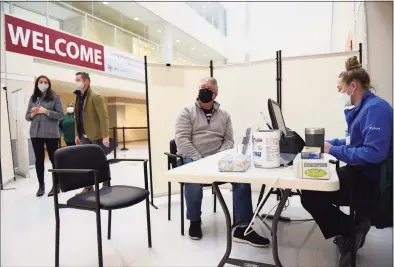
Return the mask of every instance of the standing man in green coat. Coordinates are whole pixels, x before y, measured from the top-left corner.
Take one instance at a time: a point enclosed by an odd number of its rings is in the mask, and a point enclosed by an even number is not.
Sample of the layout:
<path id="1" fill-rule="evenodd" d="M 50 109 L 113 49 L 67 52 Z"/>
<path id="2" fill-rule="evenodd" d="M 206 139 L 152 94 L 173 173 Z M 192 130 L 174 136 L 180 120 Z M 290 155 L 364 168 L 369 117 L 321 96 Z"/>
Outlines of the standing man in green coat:
<path id="1" fill-rule="evenodd" d="M 108 148 L 110 144 L 109 137 L 109 121 L 108 114 L 104 99 L 101 95 L 93 91 L 90 86 L 90 78 L 88 73 L 82 72 L 78 72 L 75 77 L 76 87 L 75 93 L 76 97 L 75 106 L 75 142 L 77 145 L 82 144 L 95 144 L 100 146 L 106 154 L 111 153 Z M 93 186 L 87 187 L 80 193 L 86 193 L 93 190 Z"/>
<path id="2" fill-rule="evenodd" d="M 74 103 L 69 103 L 67 106 L 67 111 L 65 115 L 64 114 L 64 119 L 60 121 L 59 125 L 60 133 L 63 137 L 64 141 L 68 147 L 69 146 L 75 145 L 75 122 L 74 107 Z"/>

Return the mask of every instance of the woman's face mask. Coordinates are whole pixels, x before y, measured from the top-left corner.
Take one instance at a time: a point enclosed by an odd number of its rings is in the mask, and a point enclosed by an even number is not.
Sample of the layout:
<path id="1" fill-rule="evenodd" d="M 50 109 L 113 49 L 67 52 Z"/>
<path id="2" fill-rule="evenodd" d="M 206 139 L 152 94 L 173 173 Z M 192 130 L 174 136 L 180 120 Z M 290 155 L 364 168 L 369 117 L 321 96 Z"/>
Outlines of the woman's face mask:
<path id="1" fill-rule="evenodd" d="M 38 88 L 42 93 L 46 92 L 49 86 L 47 83 L 38 83 Z"/>
<path id="2" fill-rule="evenodd" d="M 351 85 L 353 85 L 352 84 L 346 88 L 346 89 L 342 87 L 338 86 L 339 91 L 337 94 L 337 98 L 340 103 L 345 107 L 348 107 L 353 105 L 351 99 L 351 95 L 355 94 L 354 93 L 354 90 Z"/>
<path id="3" fill-rule="evenodd" d="M 67 112 L 69 113 L 73 113 L 74 111 L 74 107 L 69 106 L 68 108 L 67 106 Z"/>

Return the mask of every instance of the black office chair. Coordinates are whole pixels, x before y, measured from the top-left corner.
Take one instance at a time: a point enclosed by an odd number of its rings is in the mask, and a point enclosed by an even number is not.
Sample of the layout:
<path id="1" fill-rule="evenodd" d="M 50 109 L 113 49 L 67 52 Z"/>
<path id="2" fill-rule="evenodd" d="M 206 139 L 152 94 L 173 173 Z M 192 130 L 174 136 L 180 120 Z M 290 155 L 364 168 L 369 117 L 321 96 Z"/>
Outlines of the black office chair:
<path id="1" fill-rule="evenodd" d="M 182 166 L 184 163 L 182 156 L 178 155 L 177 154 L 177 147 L 175 141 L 176 140 L 171 140 L 170 143 L 170 153 L 163 153 L 167 156 L 168 160 L 168 170 L 175 168 L 179 166 Z M 184 183 L 180 183 L 180 187 L 181 209 L 181 234 L 183 237 L 184 233 Z M 171 220 L 171 182 L 168 182 L 168 220 Z M 204 184 L 203 187 L 211 187 L 212 189 L 212 194 L 214 194 L 214 206 L 213 208 L 215 214 L 216 212 L 217 203 L 217 199 L 216 195 L 213 190 L 212 185 L 213 184 Z M 234 202 L 233 205 L 233 219 L 235 218 L 234 215 Z M 225 184 L 225 182 L 221 183 L 217 183 L 220 185 Z"/>
<path id="2" fill-rule="evenodd" d="M 55 152 L 54 159 L 54 169 L 48 171 L 52 172 L 54 186 L 58 186 L 64 192 L 70 191 L 88 186 L 95 185 L 95 190 L 84 194 L 77 195 L 69 199 L 66 204 L 58 203 L 58 194 L 55 189 L 54 199 L 56 228 L 55 266 L 59 267 L 59 252 L 60 226 L 59 209 L 64 208 L 68 208 L 92 211 L 96 213 L 97 238 L 99 267 L 103 266 L 101 227 L 101 220 L 100 209 L 108 210 L 108 227 L 107 238 L 111 240 L 111 220 L 112 210 L 126 208 L 139 203 L 145 200 L 146 204 L 146 210 L 148 241 L 149 249 L 152 246 L 151 235 L 148 182 L 147 171 L 147 160 L 131 159 L 112 159 L 107 161 L 106 157 L 102 149 L 96 145 L 83 145 L 81 146 L 72 146 L 59 149 Z M 121 185 L 113 186 L 110 185 L 111 175 L 110 173 L 109 162 L 119 162 L 122 161 L 132 161 L 143 162 L 144 172 L 145 189 L 137 187 Z M 108 187 L 104 187 L 99 191 L 99 183 L 103 182 L 108 182 Z"/>

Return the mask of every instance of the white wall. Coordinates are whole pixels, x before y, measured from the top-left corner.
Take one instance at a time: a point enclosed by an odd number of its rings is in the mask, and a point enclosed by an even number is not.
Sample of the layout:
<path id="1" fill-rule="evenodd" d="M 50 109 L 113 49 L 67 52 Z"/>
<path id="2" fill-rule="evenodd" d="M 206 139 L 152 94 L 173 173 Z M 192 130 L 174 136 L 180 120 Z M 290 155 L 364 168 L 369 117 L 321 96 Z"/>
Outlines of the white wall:
<path id="1" fill-rule="evenodd" d="M 250 20 L 251 29 L 250 36 L 252 61 L 273 58 L 275 57 L 275 51 L 282 50 L 282 57 L 319 54 L 329 52 L 329 45 L 331 14 L 331 3 L 315 2 L 299 2 L 295 3 L 267 2 L 254 2 L 250 4 Z"/>
<path id="2" fill-rule="evenodd" d="M 368 63 L 367 68 L 371 76 L 372 84 L 376 89 L 377 94 L 392 104 L 393 96 L 393 50 L 393 2 L 366 2 L 367 40 L 366 46 Z"/>

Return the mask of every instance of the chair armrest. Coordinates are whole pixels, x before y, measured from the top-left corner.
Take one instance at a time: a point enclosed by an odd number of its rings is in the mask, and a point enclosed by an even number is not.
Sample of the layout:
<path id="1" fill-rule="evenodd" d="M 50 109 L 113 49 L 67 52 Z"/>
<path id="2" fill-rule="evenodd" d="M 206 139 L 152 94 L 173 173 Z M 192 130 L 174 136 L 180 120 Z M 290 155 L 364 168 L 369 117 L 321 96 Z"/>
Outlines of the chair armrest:
<path id="1" fill-rule="evenodd" d="M 144 168 L 144 175 L 145 189 L 149 191 L 148 186 L 148 171 L 147 166 L 148 160 L 146 159 L 133 159 L 121 158 L 117 158 L 115 159 L 111 159 L 107 160 L 108 163 L 113 162 L 125 162 L 123 161 L 130 162 L 143 162 Z M 151 191 L 153 191 L 153 186 L 151 183 Z"/>
<path id="2" fill-rule="evenodd" d="M 48 171 L 52 173 L 61 173 L 78 174 L 85 174 L 95 172 L 97 173 L 98 172 L 97 170 L 89 169 L 49 169 Z"/>
<path id="3" fill-rule="evenodd" d="M 336 164 L 340 161 L 331 159 L 330 158 L 329 163 L 334 164 Z"/>
<path id="4" fill-rule="evenodd" d="M 165 152 L 164 154 L 171 158 L 177 158 L 182 159 L 183 157 L 182 156 L 169 153 Z"/>
<path id="5" fill-rule="evenodd" d="M 146 163 L 149 161 L 146 159 L 135 159 L 119 158 L 114 159 L 116 158 L 107 160 L 108 164 L 109 163 L 115 162 L 114 163 L 126 161 L 131 162 L 142 162 Z"/>

